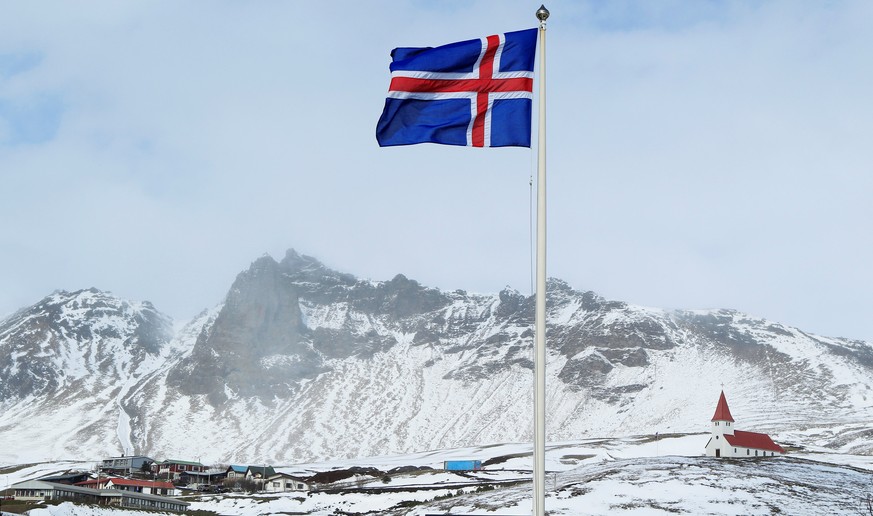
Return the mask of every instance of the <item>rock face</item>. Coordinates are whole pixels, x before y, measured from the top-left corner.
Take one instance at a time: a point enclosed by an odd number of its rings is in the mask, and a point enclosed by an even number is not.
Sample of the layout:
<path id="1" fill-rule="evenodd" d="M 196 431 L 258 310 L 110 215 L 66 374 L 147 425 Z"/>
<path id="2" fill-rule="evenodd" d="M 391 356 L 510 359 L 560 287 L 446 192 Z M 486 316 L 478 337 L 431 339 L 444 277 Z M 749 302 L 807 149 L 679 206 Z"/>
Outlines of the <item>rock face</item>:
<path id="1" fill-rule="evenodd" d="M 35 450 L 28 458 L 128 450 L 163 457 L 199 457 L 213 461 L 286 462 L 385 454 L 495 442 L 531 440 L 534 298 L 509 289 L 489 295 L 434 290 L 400 274 L 388 281 L 362 281 L 292 250 L 279 262 L 266 255 L 238 275 L 222 304 L 198 317 L 170 340 L 168 320 L 147 303 L 132 304 L 95 291 L 56 294 L 0 323 L 0 410 L 9 415 L 0 424 L 0 436 Z M 548 283 L 547 388 L 550 440 L 674 431 L 706 431 L 714 400 L 724 382 L 744 428 L 765 430 L 778 438 L 804 428 L 801 438 L 843 450 L 873 452 L 863 435 L 873 415 L 873 348 L 870 343 L 808 335 L 800 330 L 728 310 L 667 312 L 610 301 L 552 278 Z M 20 418 L 42 423 L 45 438 L 35 444 L 16 436 L 39 430 Z M 85 404 L 75 413 L 60 409 L 60 399 Z M 47 430 L 61 416 L 70 422 Z M 98 437 L 83 440 L 83 428 Z"/>
<path id="2" fill-rule="evenodd" d="M 0 324 L 0 398 L 6 399 L 33 396 L 54 396 L 82 381 L 98 376 L 111 377 L 130 371 L 130 366 L 158 354 L 171 337 L 170 319 L 155 310 L 150 303 L 133 304 L 94 289 L 73 292 L 57 292 L 34 305 L 18 312 Z"/>
<path id="3" fill-rule="evenodd" d="M 381 334 L 371 328 L 362 329 L 350 312 L 370 318 L 378 317 L 397 323 L 444 306 L 448 301 L 439 291 L 425 288 L 401 275 L 387 282 L 376 284 L 360 282 L 352 276 L 331 270 L 313 258 L 299 255 L 291 249 L 280 263 L 268 256 L 260 258 L 236 278 L 214 322 L 199 335 L 191 353 L 168 372 L 168 384 L 186 395 L 207 395 L 210 404 L 217 405 L 227 401 L 229 395 L 269 399 L 277 395 L 286 396 L 297 388 L 302 380 L 311 379 L 329 370 L 328 360 L 353 358 L 372 358 L 375 353 L 386 350 L 397 342 L 393 336 Z M 308 304 L 332 309 L 339 307 L 346 311 L 345 318 L 336 325 L 308 327 L 301 309 L 301 295 Z"/>
<path id="4" fill-rule="evenodd" d="M 56 457 L 79 453 L 80 449 L 113 450 L 129 446 L 130 436 L 126 425 L 129 416 L 120 400 L 135 382 L 154 369 L 166 359 L 167 347 L 172 335 L 170 319 L 160 313 L 149 303 L 131 303 L 95 289 L 73 292 L 58 291 L 0 323 L 0 415 L 0 439 L 4 444 L 2 450 L 13 454 L 19 451 L 40 450 L 39 457 Z"/>
<path id="5" fill-rule="evenodd" d="M 265 257 L 255 261 L 248 270 L 238 275 L 227 296 L 224 304 L 211 326 L 200 333 L 191 354 L 170 370 L 167 379 L 169 385 L 188 395 L 206 394 L 214 406 L 227 400 L 227 391 L 242 396 L 257 396 L 265 393 L 287 395 L 294 384 L 301 379 L 314 377 L 323 370 L 323 362 L 312 346 L 312 338 L 303 321 L 297 290 L 280 266 L 271 258 Z"/>

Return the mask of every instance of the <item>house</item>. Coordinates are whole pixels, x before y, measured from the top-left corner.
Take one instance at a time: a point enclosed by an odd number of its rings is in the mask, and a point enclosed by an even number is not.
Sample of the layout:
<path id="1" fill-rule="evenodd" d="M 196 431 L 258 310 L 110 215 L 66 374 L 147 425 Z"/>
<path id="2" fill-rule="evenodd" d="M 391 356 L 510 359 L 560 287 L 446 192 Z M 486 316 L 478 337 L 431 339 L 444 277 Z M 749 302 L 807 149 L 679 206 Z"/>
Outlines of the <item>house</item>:
<path id="1" fill-rule="evenodd" d="M 227 469 L 225 473 L 228 480 L 233 480 L 245 478 L 248 466 L 236 465 L 230 465 Z"/>
<path id="2" fill-rule="evenodd" d="M 304 479 L 285 473 L 277 473 L 267 477 L 264 481 L 263 486 L 263 490 L 269 492 L 308 491 L 310 488 Z"/>
<path id="3" fill-rule="evenodd" d="M 61 484 L 39 480 L 31 480 L 12 485 L 10 489 L 14 492 L 14 498 L 17 500 L 30 501 L 37 501 L 57 499 L 62 499 L 90 503 L 101 503 L 100 491 L 98 490 L 73 485 Z"/>
<path id="4" fill-rule="evenodd" d="M 171 483 L 157 481 L 115 478 L 109 478 L 106 483 L 106 489 L 113 489 L 136 492 L 147 494 L 167 496 L 177 496 L 182 493 Z"/>
<path id="5" fill-rule="evenodd" d="M 722 390 L 715 412 L 711 421 L 712 436 L 705 446 L 705 455 L 720 458 L 739 458 L 784 455 L 786 451 L 774 442 L 767 434 L 737 430 L 733 427 L 735 421 L 731 414 L 723 391 Z"/>
<path id="6" fill-rule="evenodd" d="M 155 462 L 152 466 L 152 470 L 158 477 L 178 479 L 185 473 L 190 472 L 203 472 L 207 470 L 207 467 L 199 462 L 186 461 L 174 459 L 167 459 L 167 460 Z"/>
<path id="7" fill-rule="evenodd" d="M 189 482 L 198 486 L 204 486 L 215 485 L 223 483 L 226 477 L 226 470 L 222 469 L 214 469 L 201 472 L 188 471 L 184 474 Z"/>
<path id="8" fill-rule="evenodd" d="M 96 479 L 91 479 L 75 483 L 75 486 L 88 488 L 95 489 L 106 489 L 106 485 L 113 477 L 99 477 Z"/>
<path id="9" fill-rule="evenodd" d="M 146 469 L 153 462 L 151 458 L 144 456 L 122 456 L 118 457 L 113 457 L 103 460 L 99 466 L 100 471 L 115 473 L 125 473 L 129 474 L 136 471 L 142 471 L 145 464 Z"/>
<path id="10" fill-rule="evenodd" d="M 113 477 L 100 477 L 102 478 L 92 479 L 74 484 L 77 486 L 95 489 L 113 489 L 150 494 L 166 496 L 177 496 L 181 494 L 172 483 L 157 481 L 129 479 Z"/>
<path id="11" fill-rule="evenodd" d="M 277 474 L 272 466 L 249 466 L 246 471 L 245 479 L 249 481 L 253 481 L 259 484 L 262 484 L 266 478 Z"/>
<path id="12" fill-rule="evenodd" d="M 186 510 L 189 504 L 185 502 L 166 497 L 130 491 L 125 491 L 114 489 L 95 489 L 72 485 L 60 484 L 35 480 L 30 480 L 11 486 L 16 500 L 34 501 L 53 500 L 62 500 L 101 505 L 109 505 L 133 508 L 176 511 L 181 512 Z"/>

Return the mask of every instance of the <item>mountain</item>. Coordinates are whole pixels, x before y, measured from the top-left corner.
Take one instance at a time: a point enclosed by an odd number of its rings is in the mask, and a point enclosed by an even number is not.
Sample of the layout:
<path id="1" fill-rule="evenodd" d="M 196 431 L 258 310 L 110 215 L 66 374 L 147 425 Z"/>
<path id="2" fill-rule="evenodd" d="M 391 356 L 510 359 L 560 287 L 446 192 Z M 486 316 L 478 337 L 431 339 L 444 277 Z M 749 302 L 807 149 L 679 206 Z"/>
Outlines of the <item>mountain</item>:
<path id="1" fill-rule="evenodd" d="M 199 316 L 170 338 L 168 319 L 146 303 L 134 305 L 95 291 L 83 291 L 113 306 L 131 307 L 123 318 L 106 318 L 98 311 L 73 311 L 69 293 L 52 303 L 65 308 L 48 311 L 46 299 L 0 323 L 2 414 L 0 438 L 20 443 L 0 461 L 56 457 L 94 457 L 128 448 L 149 456 L 200 458 L 205 461 L 287 463 L 532 440 L 532 363 L 534 299 L 511 289 L 487 295 L 430 288 L 399 274 L 389 281 L 367 281 L 330 269 L 316 259 L 290 250 L 280 262 L 264 255 L 237 276 L 223 303 Z M 601 436 L 706 431 L 723 383 L 739 429 L 765 431 L 785 442 L 855 453 L 872 453 L 870 423 L 873 417 L 873 347 L 870 343 L 811 335 L 798 329 L 730 310 L 670 311 L 638 307 L 574 289 L 558 279 L 548 281 L 547 433 L 552 441 Z M 86 411 L 63 409 L 62 398 L 90 408 Z M 77 372 L 80 383 L 58 380 L 66 370 Z M 64 336 L 43 350 L 45 332 Z M 112 326 L 120 341 L 96 337 Z M 45 360 L 26 364 L 25 355 Z M 43 430 L 21 418 L 42 422 Z M 62 330 L 72 323 L 81 331 Z"/>
<path id="2" fill-rule="evenodd" d="M 79 455 L 85 449 L 91 455 L 132 448 L 125 433 L 129 418 L 121 401 L 132 386 L 144 375 L 167 360 L 172 332 L 170 319 L 160 313 L 149 303 L 131 303 L 95 289 L 73 292 L 56 292 L 28 308 L 20 311 L 0 323 L 0 422 L 4 455 L 13 457 L 23 454 L 47 458 Z"/>

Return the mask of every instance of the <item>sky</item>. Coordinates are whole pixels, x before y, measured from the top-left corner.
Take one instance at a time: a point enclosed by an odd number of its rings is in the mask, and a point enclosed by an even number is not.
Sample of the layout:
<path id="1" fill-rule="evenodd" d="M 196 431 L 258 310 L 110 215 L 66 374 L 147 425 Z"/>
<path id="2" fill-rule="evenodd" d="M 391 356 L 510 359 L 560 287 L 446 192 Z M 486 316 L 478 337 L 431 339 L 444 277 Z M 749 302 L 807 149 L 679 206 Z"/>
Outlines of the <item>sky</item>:
<path id="1" fill-rule="evenodd" d="M 390 50 L 399 46 L 433 46 L 536 26 L 537 3 L 513 1 L 389 1 L 363 2 L 209 1 L 6 2 L 0 20 L 0 318 L 57 290 L 102 289 L 134 301 L 147 300 L 180 323 L 221 302 L 236 275 L 265 253 L 280 260 L 289 247 L 362 279 L 389 280 L 399 272 L 427 286 L 492 294 L 507 286 L 531 294 L 531 177 L 537 173 L 535 148 L 478 149 L 431 145 L 378 148 L 374 131 L 388 90 Z M 821 334 L 873 341 L 873 58 L 873 3 L 866 1 L 552 1 L 546 41 L 548 275 L 611 299 L 666 309 L 731 308 Z"/>

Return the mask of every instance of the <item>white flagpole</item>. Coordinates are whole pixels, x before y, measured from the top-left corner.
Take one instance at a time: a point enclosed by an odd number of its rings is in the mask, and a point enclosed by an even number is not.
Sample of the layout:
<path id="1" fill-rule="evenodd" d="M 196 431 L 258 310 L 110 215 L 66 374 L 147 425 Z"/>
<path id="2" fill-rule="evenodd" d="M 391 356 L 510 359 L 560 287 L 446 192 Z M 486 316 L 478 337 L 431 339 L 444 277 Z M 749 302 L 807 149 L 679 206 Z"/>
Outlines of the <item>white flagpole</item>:
<path id="1" fill-rule="evenodd" d="M 535 13 L 539 21 L 538 47 L 539 57 L 538 150 L 537 215 L 536 288 L 535 329 L 535 367 L 534 406 L 535 417 L 534 440 L 534 480 L 534 497 L 533 512 L 534 516 L 545 516 L 545 448 L 546 436 L 545 403 L 546 347 L 546 167 L 545 112 L 545 41 L 546 22 L 550 12 L 542 5 Z"/>

